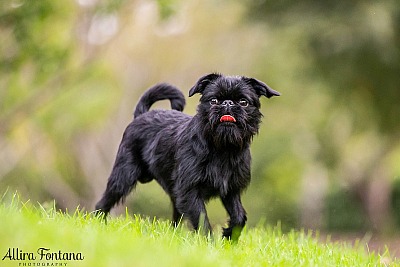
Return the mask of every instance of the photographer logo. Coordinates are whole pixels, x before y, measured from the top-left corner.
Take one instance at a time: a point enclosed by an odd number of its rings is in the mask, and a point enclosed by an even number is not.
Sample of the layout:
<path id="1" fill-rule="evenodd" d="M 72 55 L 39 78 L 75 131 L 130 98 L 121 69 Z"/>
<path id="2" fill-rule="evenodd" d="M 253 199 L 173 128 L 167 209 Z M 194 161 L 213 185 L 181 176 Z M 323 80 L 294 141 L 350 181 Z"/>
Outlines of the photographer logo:
<path id="1" fill-rule="evenodd" d="M 15 262 L 19 265 L 16 266 L 68 266 L 68 263 L 74 261 L 82 261 L 85 259 L 84 255 L 80 252 L 66 252 L 59 250 L 54 251 L 49 248 L 44 247 L 40 247 L 34 252 L 31 251 L 27 252 L 19 248 L 9 248 L 6 252 L 2 258 L 3 263 L 6 261 Z"/>

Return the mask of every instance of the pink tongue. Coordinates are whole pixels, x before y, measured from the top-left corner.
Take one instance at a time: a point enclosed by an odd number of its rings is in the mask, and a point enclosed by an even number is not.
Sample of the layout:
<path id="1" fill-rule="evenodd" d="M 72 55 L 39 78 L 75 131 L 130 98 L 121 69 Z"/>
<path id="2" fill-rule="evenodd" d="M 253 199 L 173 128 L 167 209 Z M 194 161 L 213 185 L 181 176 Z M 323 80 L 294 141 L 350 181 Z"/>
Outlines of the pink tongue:
<path id="1" fill-rule="evenodd" d="M 236 122 L 236 120 L 233 116 L 229 115 L 224 115 L 220 118 L 220 122 Z"/>

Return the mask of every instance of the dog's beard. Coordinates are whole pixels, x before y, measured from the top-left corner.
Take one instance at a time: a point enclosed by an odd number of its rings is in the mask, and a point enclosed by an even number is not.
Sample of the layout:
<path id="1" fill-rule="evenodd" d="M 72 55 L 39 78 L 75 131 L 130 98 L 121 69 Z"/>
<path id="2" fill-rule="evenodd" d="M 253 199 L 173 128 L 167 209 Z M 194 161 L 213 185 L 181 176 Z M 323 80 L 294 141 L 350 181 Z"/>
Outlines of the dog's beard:
<path id="1" fill-rule="evenodd" d="M 258 133 L 258 126 L 261 120 L 261 114 L 257 108 L 253 108 L 249 114 L 239 107 L 229 109 L 217 107 L 208 108 L 206 103 L 204 108 L 200 109 L 205 134 L 208 140 L 212 141 L 214 146 L 221 149 L 242 149 L 247 148 L 250 143 L 253 136 Z M 226 116 L 230 117 L 226 119 L 220 119 Z"/>

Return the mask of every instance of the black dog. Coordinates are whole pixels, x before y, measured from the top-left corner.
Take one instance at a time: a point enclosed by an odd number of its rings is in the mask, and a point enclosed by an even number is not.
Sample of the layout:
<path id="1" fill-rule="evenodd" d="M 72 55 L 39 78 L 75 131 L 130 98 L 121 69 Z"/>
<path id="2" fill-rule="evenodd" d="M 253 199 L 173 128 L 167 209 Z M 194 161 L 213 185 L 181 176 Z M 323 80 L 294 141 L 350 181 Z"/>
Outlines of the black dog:
<path id="1" fill-rule="evenodd" d="M 170 197 L 173 205 L 173 222 L 177 225 L 182 216 L 188 218 L 195 230 L 201 229 L 207 232 L 212 232 L 205 208 L 205 202 L 213 197 L 219 196 L 230 217 L 229 227 L 223 229 L 223 236 L 229 239 L 237 239 L 247 219 L 240 197 L 241 193 L 250 182 L 250 164 L 251 158 L 249 148 L 252 138 L 258 131 L 261 118 L 259 97 L 264 96 L 269 97 L 281 95 L 262 82 L 253 78 L 224 76 L 220 74 L 210 74 L 201 78 L 189 92 L 189 98 L 197 93 L 202 94 L 196 115 L 192 117 L 181 112 L 185 104 L 184 96 L 176 87 L 166 84 L 159 84 L 149 89 L 141 98 L 134 113 L 134 118 L 125 131 L 118 151 L 115 163 L 102 198 L 96 205 L 97 210 L 106 214 L 134 188 L 137 182 L 146 183 L 155 179 Z M 170 99 L 172 110 L 149 110 L 153 103 L 163 99 Z"/>

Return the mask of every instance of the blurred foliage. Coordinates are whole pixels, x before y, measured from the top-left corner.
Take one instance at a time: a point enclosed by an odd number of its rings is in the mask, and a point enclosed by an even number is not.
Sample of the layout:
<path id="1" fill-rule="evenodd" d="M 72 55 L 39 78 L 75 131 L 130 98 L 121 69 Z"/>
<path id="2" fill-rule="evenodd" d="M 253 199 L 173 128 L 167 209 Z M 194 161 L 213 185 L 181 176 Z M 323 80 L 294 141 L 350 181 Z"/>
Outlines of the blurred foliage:
<path id="1" fill-rule="evenodd" d="M 264 219 L 266 223 L 282 222 L 283 228 L 296 226 L 347 229 L 372 227 L 379 230 L 385 228 L 400 212 L 390 200 L 395 194 L 391 187 L 400 178 L 400 106 L 397 102 L 400 98 L 400 7 L 395 0 L 371 1 L 254 1 L 102 0 L 78 0 L 69 2 L 15 0 L 0 2 L 0 33 L 2 37 L 0 63 L 0 188 L 18 189 L 25 197 L 43 201 L 54 198 L 60 207 L 74 209 L 78 204 L 90 210 L 104 189 L 123 130 L 131 119 L 132 111 L 140 94 L 151 85 L 163 81 L 175 84 L 186 92 L 200 76 L 212 71 L 256 77 L 282 93 L 281 97 L 261 100 L 264 117 L 259 136 L 255 138 L 252 148 L 253 162 L 253 180 L 243 199 L 251 226 Z M 170 209 L 167 197 L 155 183 L 139 187 L 135 195 L 128 198 L 127 204 L 136 212 L 152 216 L 169 217 Z M 217 200 L 210 203 L 210 215 L 219 225 L 225 222 L 225 213 Z M 198 98 L 189 98 L 185 113 L 194 114 Z M 156 107 L 169 107 L 164 102 Z"/>
<path id="2" fill-rule="evenodd" d="M 391 201 L 392 211 L 394 215 L 394 221 L 397 227 L 400 227 L 400 214 L 399 209 L 400 211 L 400 177 L 398 177 L 393 184 L 392 188 L 391 197 Z"/>
<path id="3" fill-rule="evenodd" d="M 116 100 L 116 95 L 111 88 L 116 86 L 112 76 L 100 60 L 87 57 L 84 44 L 72 22 L 81 20 L 76 14 L 78 6 L 74 2 L 66 3 L 50 1 L 10 1 L 1 3 L 0 14 L 0 30 L 3 37 L 1 44 L 2 56 L 0 60 L 1 81 L 0 130 L 1 157 L 4 163 L 0 169 L 0 181 L 7 187 L 14 187 L 31 196 L 43 200 L 51 196 L 64 195 L 66 201 L 80 202 L 80 195 L 85 199 L 87 185 L 82 181 L 83 174 L 73 148 L 74 138 L 104 122 L 103 118 L 109 111 L 112 104 L 109 100 Z"/>
<path id="4" fill-rule="evenodd" d="M 368 223 L 368 219 L 363 209 L 362 203 L 352 194 L 343 190 L 339 190 L 335 191 L 333 190 L 328 195 L 326 200 L 327 204 L 326 211 L 326 227 L 329 229 L 339 231 L 356 231 L 365 230 L 369 227 Z"/>
<path id="5" fill-rule="evenodd" d="M 307 91 L 301 96 L 308 97 L 312 93 L 327 94 L 328 98 L 322 110 L 317 108 L 314 101 L 312 105 L 317 113 L 323 112 L 311 127 L 309 139 L 313 138 L 317 150 L 314 155 L 314 162 L 321 162 L 326 169 L 332 185 L 339 184 L 343 191 L 329 193 L 326 200 L 328 227 L 338 228 L 340 223 L 342 228 L 346 227 L 344 212 L 353 215 L 353 226 L 348 225 L 349 229 L 363 226 L 356 221 L 363 221 L 363 212 L 367 214 L 374 227 L 381 228 L 390 222 L 374 225 L 375 218 L 383 215 L 388 222 L 390 217 L 385 214 L 389 198 L 381 195 L 389 195 L 391 191 L 382 186 L 374 186 L 374 179 L 384 184 L 393 179 L 399 172 L 388 166 L 392 153 L 398 153 L 400 129 L 399 119 L 400 79 L 400 37 L 399 30 L 400 7 L 396 1 L 327 1 L 323 2 L 311 1 L 248 1 L 252 6 L 249 10 L 250 18 L 263 21 L 276 31 L 293 32 L 294 36 L 286 41 L 296 41 L 305 61 L 300 70 L 308 82 L 319 83 L 318 92 Z M 349 200 L 347 205 L 335 200 L 343 197 L 343 201 Z M 354 194 L 346 198 L 344 197 L 349 190 Z M 354 199 L 359 199 L 359 208 L 355 203 Z M 399 165 L 399 160 L 391 166 Z"/>

